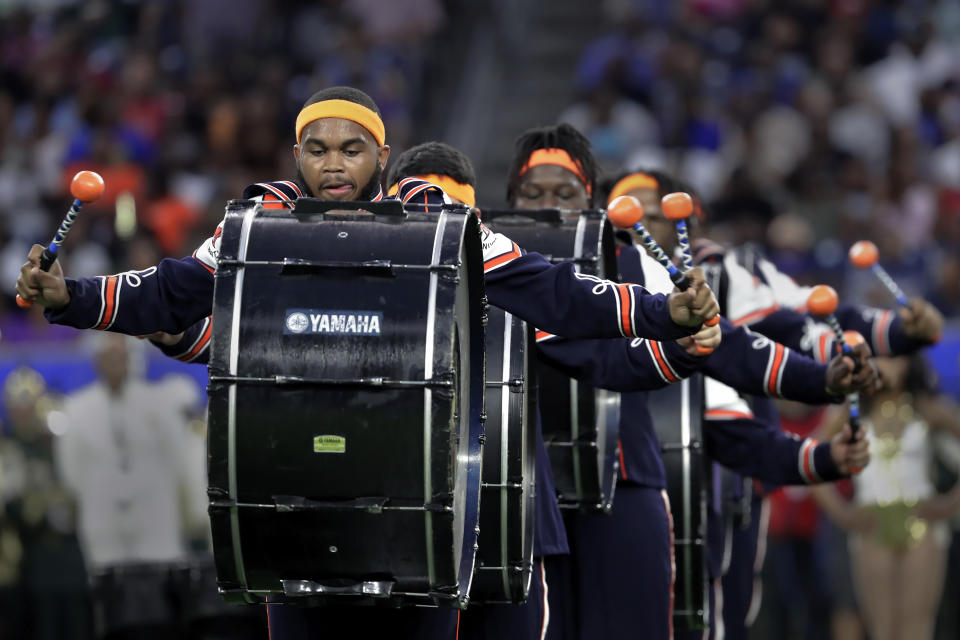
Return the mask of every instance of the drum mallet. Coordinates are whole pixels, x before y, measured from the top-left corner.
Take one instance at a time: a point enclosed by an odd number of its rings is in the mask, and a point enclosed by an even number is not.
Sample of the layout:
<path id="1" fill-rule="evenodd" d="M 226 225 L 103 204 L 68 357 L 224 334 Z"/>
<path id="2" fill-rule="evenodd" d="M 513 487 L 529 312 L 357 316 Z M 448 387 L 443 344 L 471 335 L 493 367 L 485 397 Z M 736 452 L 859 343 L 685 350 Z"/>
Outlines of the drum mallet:
<path id="1" fill-rule="evenodd" d="M 693 212 L 694 207 L 692 197 L 684 192 L 675 192 L 663 196 L 661 200 L 661 209 L 666 218 L 674 221 L 676 227 L 678 242 L 682 252 L 682 258 L 685 271 L 690 270 L 693 266 L 692 255 L 687 227 L 686 220 Z"/>
<path id="2" fill-rule="evenodd" d="M 607 215 L 613 225 L 619 228 L 635 230 L 639 234 L 641 241 L 648 250 L 661 264 L 668 272 L 670 279 L 678 289 L 683 290 L 690 289 L 691 283 L 685 274 L 679 271 L 656 241 L 642 225 L 643 207 L 635 197 L 628 195 L 624 195 L 612 200 L 607 209 Z M 719 322 L 719 314 L 705 321 L 704 325 L 713 326 Z M 712 352 L 710 348 L 703 348 L 698 345 L 697 350 L 705 354 Z"/>
<path id="3" fill-rule="evenodd" d="M 887 290 L 895 297 L 898 304 L 904 307 L 909 307 L 908 299 L 902 290 L 883 267 L 878 263 L 878 250 L 875 244 L 870 241 L 863 240 L 855 243 L 849 250 L 849 258 L 852 264 L 859 268 L 870 268 Z"/>
<path id="4" fill-rule="evenodd" d="M 844 333 L 834 313 L 838 305 L 838 294 L 833 288 L 827 285 L 817 285 L 811 292 L 808 298 L 808 308 L 811 314 L 824 318 L 834 334 L 834 338 L 842 353 L 853 360 L 855 373 L 859 371 L 860 365 L 852 349 L 851 344 L 855 346 L 864 342 L 863 336 L 856 332 Z M 859 393 L 855 392 L 848 395 L 850 403 L 850 421 L 851 431 L 855 435 L 860 426 Z M 853 339 L 849 343 L 845 335 Z"/>
<path id="5" fill-rule="evenodd" d="M 73 178 L 70 185 L 70 191 L 74 200 L 49 246 L 42 251 L 39 268 L 43 271 L 48 271 L 57 258 L 58 252 L 73 224 L 83 204 L 93 202 L 100 198 L 104 190 L 104 181 L 100 175 L 91 171 L 80 171 Z M 16 300 L 17 305 L 22 308 L 28 308 L 32 306 L 32 301 L 26 300 L 17 295 Z"/>

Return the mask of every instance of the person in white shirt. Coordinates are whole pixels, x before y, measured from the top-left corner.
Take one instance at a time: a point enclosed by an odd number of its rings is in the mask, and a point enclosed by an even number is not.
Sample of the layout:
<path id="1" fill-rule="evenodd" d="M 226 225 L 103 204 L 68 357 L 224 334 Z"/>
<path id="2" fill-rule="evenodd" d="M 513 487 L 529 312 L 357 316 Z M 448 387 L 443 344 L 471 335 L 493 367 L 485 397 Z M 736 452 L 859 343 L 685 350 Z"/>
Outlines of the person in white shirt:
<path id="1" fill-rule="evenodd" d="M 171 562 L 185 557 L 184 526 L 180 501 L 187 482 L 197 475 L 185 467 L 187 444 L 182 415 L 169 403 L 162 387 L 147 382 L 131 374 L 131 338 L 120 335 L 104 334 L 97 337 L 95 363 L 99 380 L 68 397 L 63 407 L 68 427 L 56 443 L 56 460 L 63 477 L 76 493 L 79 505 L 80 537 L 86 561 L 91 569 L 132 562 Z"/>

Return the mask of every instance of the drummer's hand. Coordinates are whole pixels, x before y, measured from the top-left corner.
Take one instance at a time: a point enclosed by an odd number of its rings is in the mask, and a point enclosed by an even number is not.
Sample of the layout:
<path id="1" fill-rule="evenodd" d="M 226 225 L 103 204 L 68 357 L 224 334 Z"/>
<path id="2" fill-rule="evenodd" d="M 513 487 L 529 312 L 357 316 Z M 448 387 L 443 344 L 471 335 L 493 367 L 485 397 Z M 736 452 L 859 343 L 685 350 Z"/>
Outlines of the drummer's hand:
<path id="1" fill-rule="evenodd" d="M 830 447 L 831 457 L 840 471 L 845 474 L 858 473 L 870 463 L 869 444 L 865 437 L 865 432 L 863 428 L 859 428 L 855 436 L 849 424 L 845 424 L 843 430 L 831 439 Z"/>
<path id="2" fill-rule="evenodd" d="M 902 322 L 903 330 L 905 335 L 916 340 L 929 343 L 935 343 L 939 341 L 943 329 L 944 319 L 939 310 L 930 303 L 920 298 L 914 298 L 909 301 L 909 306 L 900 308 L 898 312 Z"/>
<path id="3" fill-rule="evenodd" d="M 703 325 L 699 331 L 693 335 L 678 339 L 677 342 L 689 355 L 702 357 L 710 354 L 720 344 L 722 332 L 719 323 L 712 326 Z"/>
<path id="4" fill-rule="evenodd" d="M 28 262 L 23 265 L 16 286 L 16 292 L 23 299 L 40 305 L 47 308 L 57 309 L 67 306 L 70 301 L 70 296 L 66 286 L 62 269 L 58 261 L 54 261 L 47 273 L 40 269 L 40 257 L 45 247 L 35 243 L 28 254 Z"/>
<path id="5" fill-rule="evenodd" d="M 678 325 L 692 327 L 698 326 L 719 313 L 719 306 L 712 292 L 705 282 L 701 268 L 695 268 L 685 273 L 691 284 L 690 288 L 682 292 L 676 289 L 670 294 L 668 301 L 671 319 Z"/>
<path id="6" fill-rule="evenodd" d="M 828 364 L 826 375 L 826 390 L 833 395 L 840 396 L 855 392 L 861 392 L 871 396 L 882 387 L 882 381 L 879 376 L 878 370 L 872 359 L 869 347 L 865 342 L 852 347 L 853 356 L 841 354 L 833 358 Z M 855 365 L 854 357 L 860 366 L 859 372 L 854 373 Z"/>

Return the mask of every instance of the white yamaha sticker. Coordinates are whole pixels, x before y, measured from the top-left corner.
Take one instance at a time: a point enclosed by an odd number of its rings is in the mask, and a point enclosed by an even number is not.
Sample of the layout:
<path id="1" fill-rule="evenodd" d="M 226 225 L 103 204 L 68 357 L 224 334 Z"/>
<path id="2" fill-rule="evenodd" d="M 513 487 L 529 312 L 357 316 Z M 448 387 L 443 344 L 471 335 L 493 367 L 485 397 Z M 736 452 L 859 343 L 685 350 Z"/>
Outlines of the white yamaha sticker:
<path id="1" fill-rule="evenodd" d="M 378 311 L 335 310 L 295 309 L 288 309 L 285 315 L 284 334 L 316 334 L 339 335 L 380 336 L 383 322 L 383 313 Z"/>

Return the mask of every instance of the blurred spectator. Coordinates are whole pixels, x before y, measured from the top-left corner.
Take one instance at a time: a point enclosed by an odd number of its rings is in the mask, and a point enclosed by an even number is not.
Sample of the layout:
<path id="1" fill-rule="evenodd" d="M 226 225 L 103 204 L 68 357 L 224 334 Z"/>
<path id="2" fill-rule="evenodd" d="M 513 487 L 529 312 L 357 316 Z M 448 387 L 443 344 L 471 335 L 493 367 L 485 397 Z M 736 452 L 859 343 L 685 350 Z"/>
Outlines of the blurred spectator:
<path id="1" fill-rule="evenodd" d="M 932 638 L 935 618 L 945 579 L 947 554 L 951 536 L 947 520 L 960 511 L 960 482 L 947 493 L 938 494 L 933 481 L 932 437 L 935 432 L 946 432 L 960 438 L 960 424 L 953 404 L 936 393 L 935 382 L 922 355 L 878 359 L 886 388 L 864 402 L 864 427 L 871 442 L 872 463 L 854 478 L 854 499 L 851 504 L 838 497 L 835 487 L 814 488 L 814 494 L 828 515 L 851 534 L 851 567 L 858 600 L 869 635 L 876 640 L 908 640 Z M 848 418 L 842 413 L 830 426 L 834 428 Z"/>
<path id="2" fill-rule="evenodd" d="M 604 82 L 588 94 L 585 100 L 571 106 L 560 115 L 559 122 L 568 122 L 588 137 L 598 161 L 605 170 L 612 172 L 625 163 L 628 155 L 659 144 L 657 122 L 639 103 L 619 96 L 615 88 Z"/>
<path id="3" fill-rule="evenodd" d="M 22 587 L 13 593 L 17 606 L 6 612 L 17 618 L 4 620 L 13 638 L 20 632 L 25 640 L 50 640 L 69 638 L 81 640 L 93 637 L 92 621 L 87 592 L 87 577 L 76 534 L 76 505 L 71 492 L 60 480 L 54 464 L 54 441 L 64 429 L 64 417 L 47 391 L 42 377 L 31 369 L 21 368 L 9 374 L 4 382 L 3 399 L 8 425 L 1 459 L 4 479 L 11 484 L 4 486 L 4 503 L 3 534 L 6 542 L 4 564 L 19 573 Z M 15 561 L 18 552 L 20 556 L 19 567 Z"/>
<path id="4" fill-rule="evenodd" d="M 81 538 L 88 567 L 100 568 L 125 562 L 168 562 L 182 559 L 186 554 L 185 528 L 180 503 L 186 479 L 198 477 L 195 471 L 183 467 L 186 454 L 186 423 L 179 411 L 180 401 L 172 405 L 161 387 L 141 381 L 142 367 L 132 355 L 144 347 L 132 338 L 116 334 L 99 334 L 94 336 L 97 382 L 69 396 L 62 408 L 69 426 L 57 441 L 57 463 L 79 501 Z"/>
<path id="5" fill-rule="evenodd" d="M 161 626 L 169 638 L 180 622 L 176 611 L 171 607 L 165 620 L 158 612 L 159 603 L 147 601 L 151 595 L 163 602 L 172 563 L 184 561 L 188 555 L 189 532 L 193 526 L 186 518 L 204 510 L 183 501 L 197 499 L 198 493 L 190 487 L 202 478 L 202 470 L 187 468 L 197 457 L 189 455 L 186 419 L 182 412 L 184 404 L 169 385 L 160 386 L 142 381 L 142 364 L 137 356 L 144 346 L 128 336 L 106 333 L 92 336 L 98 381 L 66 398 L 63 409 L 65 430 L 56 441 L 57 464 L 79 503 L 80 537 L 86 563 L 95 579 L 94 590 L 99 617 L 110 637 L 153 637 Z M 144 602 L 128 604 L 121 621 L 114 618 L 118 589 L 140 594 Z"/>

